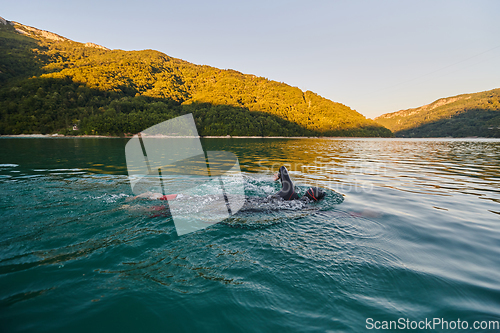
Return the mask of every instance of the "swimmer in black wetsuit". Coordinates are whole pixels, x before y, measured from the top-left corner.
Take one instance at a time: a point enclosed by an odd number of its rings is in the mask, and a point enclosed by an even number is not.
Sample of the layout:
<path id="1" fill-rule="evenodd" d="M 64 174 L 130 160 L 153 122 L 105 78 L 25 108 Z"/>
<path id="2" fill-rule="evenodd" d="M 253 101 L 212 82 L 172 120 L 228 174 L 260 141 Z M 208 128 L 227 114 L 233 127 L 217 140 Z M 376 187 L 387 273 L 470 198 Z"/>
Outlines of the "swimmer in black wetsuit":
<path id="1" fill-rule="evenodd" d="M 274 176 L 274 181 L 280 180 L 282 184 L 282 189 L 272 197 L 280 197 L 284 200 L 294 200 L 298 199 L 301 200 L 318 201 L 322 199 L 326 194 L 321 188 L 316 187 L 312 187 L 307 190 L 304 196 L 299 199 L 299 197 L 295 191 L 294 185 L 285 166 L 281 166 L 278 172 Z"/>
<path id="2" fill-rule="evenodd" d="M 318 201 L 324 198 L 326 194 L 323 189 L 316 187 L 312 187 L 307 190 L 305 194 L 301 197 L 296 193 L 294 185 L 285 166 L 281 166 L 278 172 L 274 176 L 274 181 L 280 180 L 283 188 L 277 193 L 266 198 L 250 197 L 245 197 L 245 205 L 242 210 L 250 211 L 263 205 L 269 210 L 269 206 L 264 205 L 271 203 L 276 199 L 288 201 L 295 200 L 300 200 L 305 204 Z M 136 199 L 167 200 L 173 200 L 183 196 L 185 200 L 190 200 L 188 196 L 173 194 L 165 195 L 158 193 L 147 192 L 140 195 L 128 198 L 126 201 L 130 201 Z M 164 205 L 160 206 L 155 206 L 150 209 L 150 211 L 159 211 L 155 214 L 151 217 L 162 216 L 167 216 L 170 214 L 167 206 Z M 276 208 L 280 208 L 280 206 L 276 206 Z"/>

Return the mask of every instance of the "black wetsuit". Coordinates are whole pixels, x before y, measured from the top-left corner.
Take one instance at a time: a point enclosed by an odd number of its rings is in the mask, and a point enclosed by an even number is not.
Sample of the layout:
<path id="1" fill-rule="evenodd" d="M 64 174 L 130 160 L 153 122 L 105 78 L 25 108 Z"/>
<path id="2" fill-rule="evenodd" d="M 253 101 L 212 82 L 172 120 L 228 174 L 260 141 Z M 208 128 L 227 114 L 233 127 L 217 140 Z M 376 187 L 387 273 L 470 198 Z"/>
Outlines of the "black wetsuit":
<path id="1" fill-rule="evenodd" d="M 293 183 L 289 176 L 288 171 L 285 166 L 281 166 L 279 170 L 279 178 L 282 184 L 282 188 L 279 192 L 274 195 L 279 196 L 285 200 L 294 200 L 299 199 L 299 197 L 295 191 L 295 188 Z"/>

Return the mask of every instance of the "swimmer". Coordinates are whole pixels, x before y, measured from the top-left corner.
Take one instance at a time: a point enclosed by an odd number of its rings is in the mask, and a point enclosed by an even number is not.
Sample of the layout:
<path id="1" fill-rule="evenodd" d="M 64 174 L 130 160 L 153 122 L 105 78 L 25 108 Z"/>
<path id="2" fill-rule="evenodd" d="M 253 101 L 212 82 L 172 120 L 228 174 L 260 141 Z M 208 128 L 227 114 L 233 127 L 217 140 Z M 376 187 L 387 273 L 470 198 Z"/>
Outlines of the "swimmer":
<path id="1" fill-rule="evenodd" d="M 326 194 L 321 188 L 316 187 L 312 187 L 307 190 L 305 194 L 301 197 L 296 193 L 294 185 L 285 166 L 281 166 L 278 172 L 274 175 L 273 180 L 275 181 L 280 180 L 283 188 L 277 193 L 266 198 L 245 198 L 248 204 L 251 200 L 255 205 L 254 201 L 259 200 L 263 202 L 268 202 L 269 200 L 278 199 L 287 201 L 296 200 L 300 200 L 305 202 L 318 201 L 324 198 Z M 161 193 L 146 192 L 136 196 L 127 198 L 126 201 L 127 202 L 137 199 L 162 200 L 173 200 L 177 198 L 177 194 L 164 195 Z M 153 208 L 156 210 L 159 208 L 155 207 Z M 161 208 L 165 206 L 157 206 Z M 180 195 L 184 197 L 186 196 Z M 188 199 L 187 195 L 186 199 Z"/>

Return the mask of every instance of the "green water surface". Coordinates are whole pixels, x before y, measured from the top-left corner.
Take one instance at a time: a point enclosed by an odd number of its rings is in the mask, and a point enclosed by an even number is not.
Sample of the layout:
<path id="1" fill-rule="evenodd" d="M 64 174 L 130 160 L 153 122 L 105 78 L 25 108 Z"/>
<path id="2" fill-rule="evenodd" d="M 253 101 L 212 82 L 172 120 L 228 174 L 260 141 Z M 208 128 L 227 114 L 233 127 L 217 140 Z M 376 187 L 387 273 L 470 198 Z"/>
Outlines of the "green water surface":
<path id="1" fill-rule="evenodd" d="M 238 155 L 247 196 L 265 197 L 279 190 L 279 184 L 272 181 L 272 173 L 285 163 L 300 192 L 309 186 L 319 186 L 344 195 L 344 203 L 334 202 L 331 197 L 306 209 L 249 212 L 197 232 L 178 237 L 170 216 L 151 217 L 147 209 L 159 203 L 146 200 L 127 202 L 132 193 L 127 175 L 124 149 L 127 139 L 56 138 L 1 138 L 0 146 L 0 332 L 369 332 L 367 322 L 408 320 L 416 322 L 438 318 L 448 321 L 467 321 L 470 332 L 474 321 L 500 321 L 500 140 L 462 139 L 203 139 L 204 150 L 227 150 Z M 432 331 L 449 331 L 437 325 Z"/>

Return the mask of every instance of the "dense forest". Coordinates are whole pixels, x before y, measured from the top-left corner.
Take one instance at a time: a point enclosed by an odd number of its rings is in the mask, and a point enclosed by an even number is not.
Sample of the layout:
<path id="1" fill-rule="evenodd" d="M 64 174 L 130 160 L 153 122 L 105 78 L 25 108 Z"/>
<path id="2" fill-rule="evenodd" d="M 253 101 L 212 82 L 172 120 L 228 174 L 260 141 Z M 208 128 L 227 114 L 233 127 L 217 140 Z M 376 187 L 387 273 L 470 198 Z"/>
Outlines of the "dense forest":
<path id="1" fill-rule="evenodd" d="M 380 124 L 392 130 L 397 137 L 469 137 L 473 136 L 482 137 L 500 137 L 500 89 L 470 94 L 466 94 L 440 99 L 428 105 L 413 109 L 404 110 L 383 115 L 374 119 Z"/>
<path id="2" fill-rule="evenodd" d="M 29 134 L 33 133 L 75 135 L 87 134 L 114 135 L 134 134 L 164 120 L 192 112 L 200 135 L 269 136 L 393 136 L 389 130 L 344 105 L 329 100 L 309 91 L 303 92 L 298 88 L 264 78 L 243 74 L 233 70 L 223 70 L 208 66 L 196 65 L 152 50 L 136 51 L 109 50 L 94 44 L 75 42 L 55 34 L 13 22 L 0 25 L 0 134 Z M 73 130 L 73 125 L 77 125 L 78 130 Z"/>

